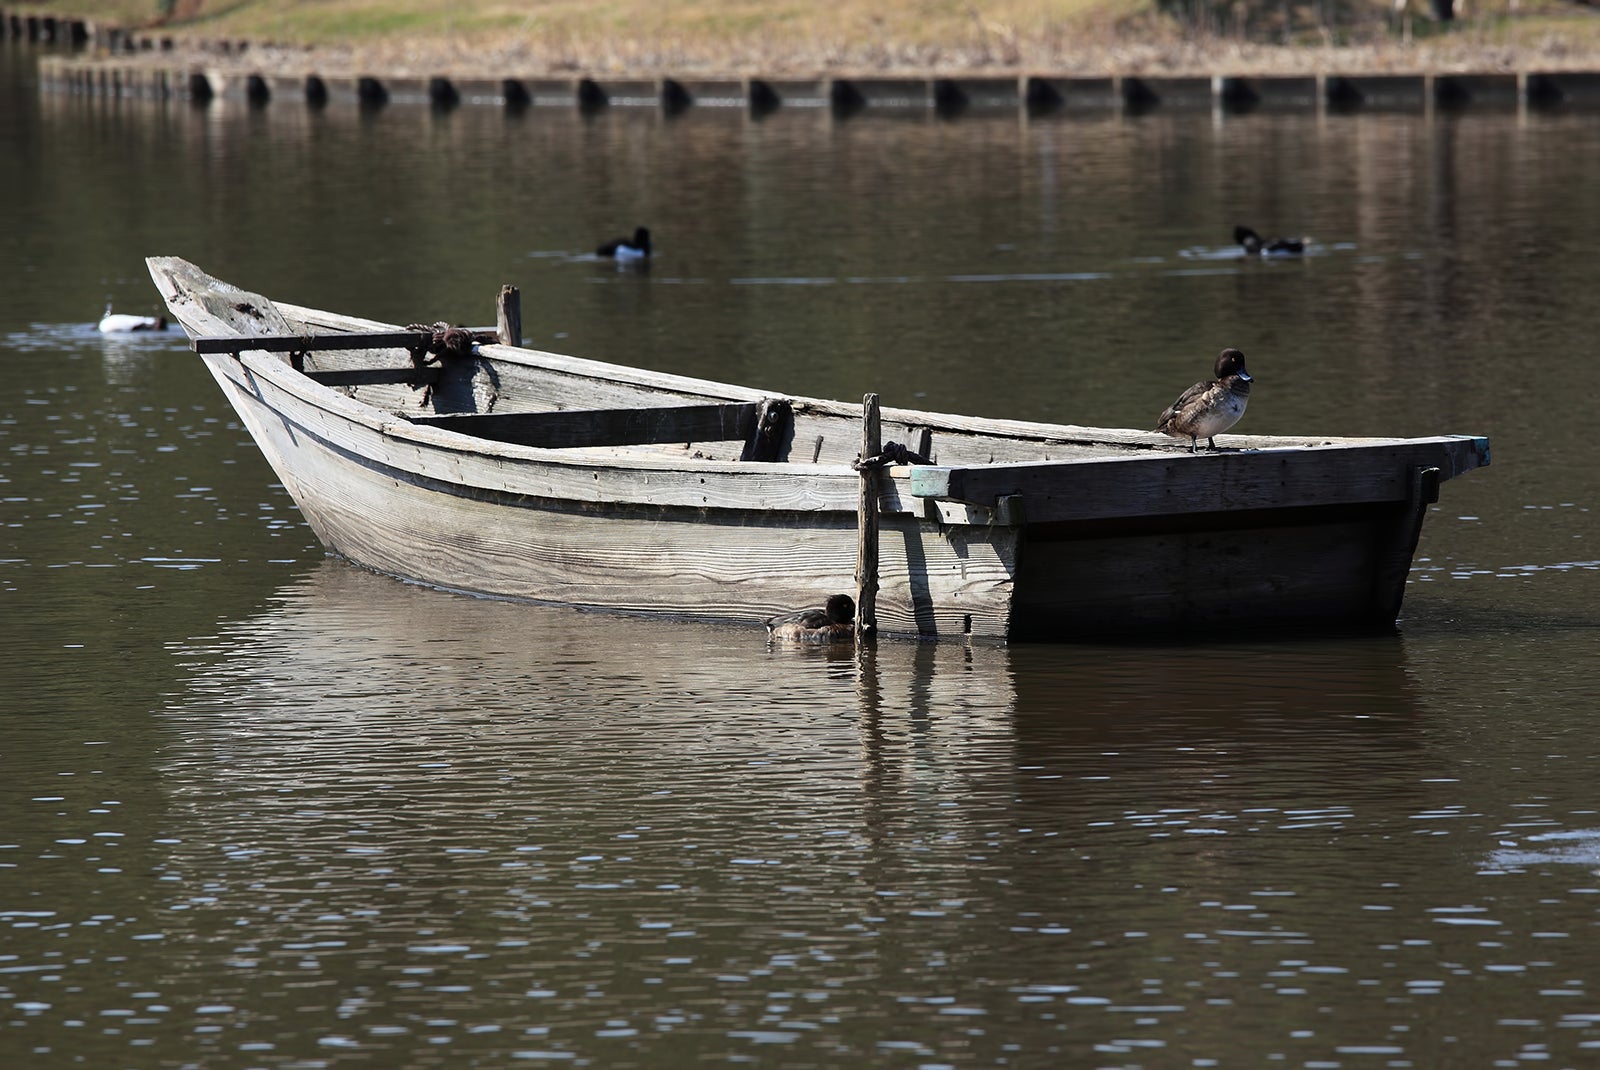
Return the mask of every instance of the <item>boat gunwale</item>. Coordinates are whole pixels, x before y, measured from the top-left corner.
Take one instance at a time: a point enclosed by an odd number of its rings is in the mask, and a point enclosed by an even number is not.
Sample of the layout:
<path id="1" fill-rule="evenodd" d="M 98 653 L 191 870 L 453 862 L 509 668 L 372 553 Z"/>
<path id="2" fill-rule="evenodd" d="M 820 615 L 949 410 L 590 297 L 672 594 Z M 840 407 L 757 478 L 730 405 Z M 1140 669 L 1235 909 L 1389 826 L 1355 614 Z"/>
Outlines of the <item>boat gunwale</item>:
<path id="1" fill-rule="evenodd" d="M 1107 449 L 1103 455 L 1030 461 L 1003 461 L 917 467 L 978 469 L 1083 465 L 1114 461 L 1165 461 L 1244 453 L 1340 452 L 1353 448 L 1474 442 L 1481 457 L 1488 450 L 1485 436 L 1447 435 L 1413 437 L 1271 436 L 1228 436 L 1235 444 L 1219 450 L 1192 453 L 1159 432 L 1013 420 L 885 406 L 881 411 L 881 421 L 954 433 L 1055 445 Z M 413 422 L 400 413 L 353 398 L 293 370 L 280 355 L 255 351 L 321 397 L 336 398 L 371 416 L 361 421 L 384 432 L 464 452 L 543 460 L 571 459 L 586 464 L 647 468 L 651 470 L 742 471 L 753 465 L 781 465 L 787 471 L 809 475 L 848 474 L 853 480 L 857 473 L 849 466 L 789 461 L 718 460 L 692 457 L 668 458 L 641 452 L 618 458 L 615 447 L 537 447 L 485 439 L 463 432 Z M 609 381 L 645 389 L 658 389 L 729 402 L 755 402 L 781 397 L 805 412 L 844 419 L 860 419 L 859 407 L 841 401 L 771 391 L 616 364 L 526 347 L 492 344 L 480 346 L 479 357 L 577 377 Z M 284 315 L 302 322 L 346 330 L 398 331 L 397 325 L 274 300 Z M 311 402 L 303 389 L 295 392 Z"/>
<path id="2" fill-rule="evenodd" d="M 275 386 L 310 404 L 390 438 L 449 453 L 516 463 L 535 462 L 553 467 L 667 473 L 697 472 L 702 474 L 737 475 L 759 468 L 774 469 L 817 483 L 843 483 L 833 492 L 853 496 L 860 474 L 849 465 L 785 461 L 718 460 L 688 456 L 670 457 L 640 451 L 619 456 L 619 447 L 539 447 L 482 438 L 460 431 L 414 422 L 391 410 L 354 399 L 293 369 L 280 355 L 248 350 L 237 357 L 208 357 L 203 359 L 236 359 L 247 374 L 266 376 Z M 1483 437 L 1451 435 L 1404 439 L 1350 439 L 1338 441 L 1233 448 L 1191 454 L 1180 448 L 1152 448 L 1069 458 L 946 465 L 893 465 L 888 471 L 897 484 L 917 470 L 1004 471 L 1035 472 L 1053 468 L 1066 472 L 1089 465 L 1116 464 L 1206 463 L 1213 458 L 1247 455 L 1262 457 L 1348 454 L 1359 450 L 1427 446 L 1458 447 L 1464 443 L 1487 444 Z M 1447 479 L 1479 465 L 1473 464 L 1441 472 L 1440 479 Z M 538 352 L 499 346 L 497 350 L 517 353 Z M 923 497 L 907 487 L 906 498 Z M 1476 458 L 1482 450 L 1470 449 L 1465 454 Z"/>

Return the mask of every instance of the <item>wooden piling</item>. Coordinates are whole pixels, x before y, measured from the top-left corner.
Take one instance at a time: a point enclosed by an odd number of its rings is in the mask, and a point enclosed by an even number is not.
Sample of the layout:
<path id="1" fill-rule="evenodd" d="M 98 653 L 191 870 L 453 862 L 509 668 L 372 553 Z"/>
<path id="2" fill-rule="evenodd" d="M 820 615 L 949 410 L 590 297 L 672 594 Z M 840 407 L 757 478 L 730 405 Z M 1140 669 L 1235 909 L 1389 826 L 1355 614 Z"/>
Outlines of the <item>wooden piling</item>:
<path id="1" fill-rule="evenodd" d="M 522 332 L 519 288 L 506 283 L 502 287 L 497 299 L 497 335 L 500 344 L 516 347 L 521 347 Z"/>
<path id="2" fill-rule="evenodd" d="M 879 397 L 875 392 L 864 395 L 860 455 L 860 484 L 858 502 L 858 550 L 856 574 L 857 595 L 856 638 L 860 640 L 874 634 L 876 629 L 875 604 L 878 585 L 879 546 L 878 527 L 879 469 L 866 463 L 881 452 L 880 412 Z"/>

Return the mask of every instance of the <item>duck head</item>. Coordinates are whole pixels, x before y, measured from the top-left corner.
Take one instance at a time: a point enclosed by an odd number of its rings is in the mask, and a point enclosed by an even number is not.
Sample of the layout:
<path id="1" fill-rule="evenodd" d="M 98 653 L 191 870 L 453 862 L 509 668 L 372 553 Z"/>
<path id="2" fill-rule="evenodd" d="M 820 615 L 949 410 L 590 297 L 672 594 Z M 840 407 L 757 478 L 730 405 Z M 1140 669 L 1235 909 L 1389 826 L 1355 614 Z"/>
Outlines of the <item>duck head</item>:
<path id="1" fill-rule="evenodd" d="M 1246 382 L 1253 382 L 1253 377 L 1246 371 L 1244 354 L 1239 350 L 1232 348 L 1225 348 L 1220 354 L 1215 366 L 1215 375 L 1218 380 L 1222 380 L 1235 376 Z"/>
<path id="2" fill-rule="evenodd" d="M 825 604 L 825 612 L 830 622 L 837 625 L 847 625 L 852 622 L 856 611 L 855 601 L 849 596 L 844 594 L 830 595 Z"/>

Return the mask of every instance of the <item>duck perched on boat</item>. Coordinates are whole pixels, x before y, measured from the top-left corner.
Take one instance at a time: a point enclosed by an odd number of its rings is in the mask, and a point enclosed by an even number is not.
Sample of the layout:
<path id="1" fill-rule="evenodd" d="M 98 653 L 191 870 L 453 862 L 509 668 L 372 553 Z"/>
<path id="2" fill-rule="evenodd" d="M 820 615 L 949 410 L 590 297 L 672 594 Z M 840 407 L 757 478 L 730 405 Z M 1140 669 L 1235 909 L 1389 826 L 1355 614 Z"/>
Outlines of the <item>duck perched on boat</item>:
<path id="1" fill-rule="evenodd" d="M 1239 225 L 1234 228 L 1234 240 L 1243 247 L 1245 254 L 1251 256 L 1296 256 L 1305 252 L 1306 238 L 1287 238 L 1279 237 L 1265 240 L 1254 230 L 1247 226 Z"/>
<path id="2" fill-rule="evenodd" d="M 99 331 L 103 333 L 119 333 L 141 331 L 164 331 L 167 327 L 167 319 L 163 316 L 146 316 L 122 313 L 114 313 L 112 304 L 108 302 L 104 313 L 98 324 Z"/>
<path id="3" fill-rule="evenodd" d="M 847 594 L 834 594 L 828 598 L 823 608 L 810 608 L 772 617 L 765 621 L 769 638 L 824 643 L 851 641 L 854 634 L 853 622 L 856 610 L 855 601 Z"/>
<path id="4" fill-rule="evenodd" d="M 1190 438 L 1190 453 L 1196 452 L 1198 438 L 1206 438 L 1210 449 L 1215 449 L 1214 436 L 1233 426 L 1246 410 L 1252 377 L 1246 370 L 1244 353 L 1236 349 L 1227 348 L 1221 351 L 1214 368 L 1215 379 L 1197 382 L 1188 388 L 1159 416 L 1156 430 L 1177 438 Z"/>
<path id="5" fill-rule="evenodd" d="M 651 239 L 649 229 L 641 226 L 637 227 L 631 239 L 617 238 L 600 245 L 596 250 L 596 255 L 603 258 L 613 259 L 619 262 L 634 262 L 648 259 L 651 255 Z"/>

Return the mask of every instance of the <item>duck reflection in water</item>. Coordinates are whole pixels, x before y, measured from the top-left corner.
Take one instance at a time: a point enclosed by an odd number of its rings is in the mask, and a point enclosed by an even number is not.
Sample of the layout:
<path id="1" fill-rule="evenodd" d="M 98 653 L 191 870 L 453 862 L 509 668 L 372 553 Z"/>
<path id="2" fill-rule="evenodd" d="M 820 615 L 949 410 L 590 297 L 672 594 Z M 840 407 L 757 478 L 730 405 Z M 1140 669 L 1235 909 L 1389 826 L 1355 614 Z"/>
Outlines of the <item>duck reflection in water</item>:
<path id="1" fill-rule="evenodd" d="M 769 638 L 819 643 L 851 642 L 854 634 L 853 621 L 856 609 L 854 600 L 847 594 L 834 594 L 828 598 L 823 608 L 810 608 L 772 617 L 765 621 Z"/>
<path id="2" fill-rule="evenodd" d="M 1207 438 L 1209 449 L 1216 450 L 1213 436 L 1230 428 L 1242 417 L 1247 404 L 1252 378 L 1246 370 L 1244 354 L 1236 348 L 1223 349 L 1213 369 L 1217 379 L 1198 382 L 1189 387 L 1159 416 L 1156 430 L 1177 438 L 1190 438 L 1190 453 L 1196 452 L 1198 438 Z"/>

